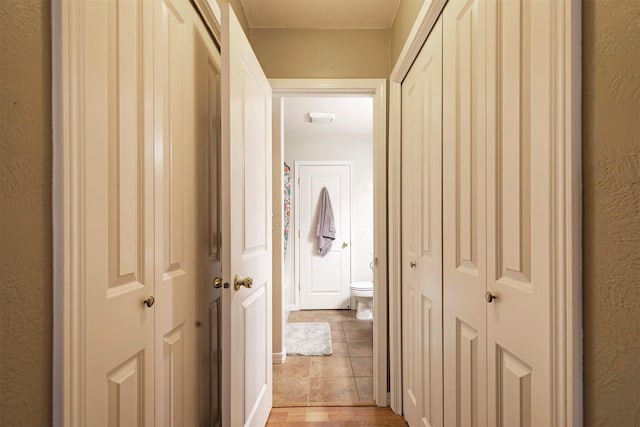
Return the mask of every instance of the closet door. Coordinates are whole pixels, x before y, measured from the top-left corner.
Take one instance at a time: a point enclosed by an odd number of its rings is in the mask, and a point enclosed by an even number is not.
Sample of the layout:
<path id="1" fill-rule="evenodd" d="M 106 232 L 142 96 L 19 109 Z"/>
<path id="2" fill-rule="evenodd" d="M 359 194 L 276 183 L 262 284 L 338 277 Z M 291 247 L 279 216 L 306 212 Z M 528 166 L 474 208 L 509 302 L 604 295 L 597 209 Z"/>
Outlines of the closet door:
<path id="1" fill-rule="evenodd" d="M 195 82 L 194 47 L 194 20 L 196 16 L 188 0 L 161 0 L 154 3 L 154 72 L 153 81 L 155 203 L 155 268 L 156 290 L 155 355 L 156 387 L 155 392 L 156 425 L 194 426 L 198 424 L 199 340 L 197 325 L 198 302 L 202 299 L 198 267 L 198 202 L 196 198 L 198 183 L 198 166 L 195 87 L 205 82 Z"/>
<path id="2" fill-rule="evenodd" d="M 442 24 L 438 21 L 403 84 L 402 89 L 402 161 L 403 165 L 402 188 L 402 211 L 403 265 L 402 272 L 403 318 L 403 359 L 404 415 L 410 426 L 443 426 L 442 317 L 442 137 Z"/>
<path id="3" fill-rule="evenodd" d="M 444 372 L 445 426 L 485 426 L 487 421 L 486 370 L 486 198 L 485 126 L 486 112 L 485 79 L 486 0 L 450 0 L 443 13 L 444 34 L 443 50 L 446 55 L 443 65 L 443 201 L 444 260 L 443 264 L 444 286 Z"/>
<path id="4" fill-rule="evenodd" d="M 487 306 L 487 331 L 489 422 L 491 426 L 532 426 L 553 425 L 551 406 L 553 393 L 551 364 L 552 359 L 552 262 L 554 258 L 552 216 L 553 132 L 552 113 L 554 109 L 553 90 L 553 1 L 489 1 L 488 27 L 490 31 L 488 42 L 489 100 L 487 166 L 487 237 L 488 291 L 497 298 Z"/>

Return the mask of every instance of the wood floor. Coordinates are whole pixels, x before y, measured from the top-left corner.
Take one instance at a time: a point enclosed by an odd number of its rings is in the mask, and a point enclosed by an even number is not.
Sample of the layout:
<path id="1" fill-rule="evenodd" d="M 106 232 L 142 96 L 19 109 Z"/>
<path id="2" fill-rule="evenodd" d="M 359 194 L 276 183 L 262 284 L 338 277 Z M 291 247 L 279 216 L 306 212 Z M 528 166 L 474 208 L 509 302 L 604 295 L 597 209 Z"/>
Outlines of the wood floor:
<path id="1" fill-rule="evenodd" d="M 389 408 L 370 407 L 306 407 L 284 408 L 273 408 L 266 425 L 271 427 L 282 426 L 310 426 L 314 427 L 327 426 L 408 426 L 402 417 L 394 414 Z"/>

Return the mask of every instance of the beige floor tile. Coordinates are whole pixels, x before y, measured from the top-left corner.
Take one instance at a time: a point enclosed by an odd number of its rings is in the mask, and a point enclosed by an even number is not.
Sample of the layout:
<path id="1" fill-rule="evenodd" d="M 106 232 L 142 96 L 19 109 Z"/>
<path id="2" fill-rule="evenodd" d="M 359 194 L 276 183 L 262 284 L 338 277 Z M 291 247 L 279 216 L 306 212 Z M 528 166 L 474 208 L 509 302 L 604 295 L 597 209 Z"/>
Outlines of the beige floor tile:
<path id="1" fill-rule="evenodd" d="M 359 377 L 355 379 L 356 383 L 360 402 L 368 402 L 373 401 L 373 377 Z"/>
<path id="2" fill-rule="evenodd" d="M 345 331 L 350 330 L 363 330 L 372 329 L 373 325 L 374 324 L 370 321 L 356 320 L 344 320 L 346 321 L 342 321 L 342 326 Z"/>
<path id="3" fill-rule="evenodd" d="M 331 333 L 331 338 L 333 343 L 345 343 L 346 341 L 344 331 L 340 330 L 332 330 Z"/>
<path id="4" fill-rule="evenodd" d="M 353 377 L 348 377 L 344 378 L 310 378 L 310 390 L 309 397 L 311 402 L 332 402 L 337 403 L 354 402 L 358 401 L 357 393 L 355 383 Z"/>
<path id="5" fill-rule="evenodd" d="M 353 375 L 349 358 L 345 357 L 315 357 L 311 359 L 310 377 L 352 377 Z"/>
<path id="6" fill-rule="evenodd" d="M 342 321 L 331 321 L 327 322 L 329 323 L 331 331 L 341 331 L 343 330 Z"/>
<path id="7" fill-rule="evenodd" d="M 284 364 L 273 364 L 273 371 L 274 379 L 276 376 L 289 377 L 309 377 L 310 358 L 306 356 L 288 356 Z"/>
<path id="8" fill-rule="evenodd" d="M 347 343 L 350 358 L 351 357 L 372 357 L 373 350 L 372 343 Z"/>
<path id="9" fill-rule="evenodd" d="M 278 406 L 288 404 L 294 404 L 309 403 L 309 377 L 274 377 L 273 382 L 273 402 L 274 406 Z"/>
<path id="10" fill-rule="evenodd" d="M 331 356 L 332 357 L 338 357 L 345 358 L 349 357 L 347 346 L 347 344 L 343 342 L 332 342 L 332 348 L 333 352 Z"/>
<path id="11" fill-rule="evenodd" d="M 373 338 L 373 329 L 356 329 L 354 330 L 346 330 L 344 331 L 346 342 L 372 342 Z"/>
<path id="12" fill-rule="evenodd" d="M 313 318 L 315 314 L 314 311 L 309 311 L 302 310 L 298 311 L 294 311 L 290 312 L 287 322 L 291 323 L 304 322 L 308 322 L 313 321 Z"/>
<path id="13" fill-rule="evenodd" d="M 355 377 L 369 377 L 373 375 L 373 359 L 368 357 L 358 357 L 350 359 L 352 367 L 353 372 Z"/>

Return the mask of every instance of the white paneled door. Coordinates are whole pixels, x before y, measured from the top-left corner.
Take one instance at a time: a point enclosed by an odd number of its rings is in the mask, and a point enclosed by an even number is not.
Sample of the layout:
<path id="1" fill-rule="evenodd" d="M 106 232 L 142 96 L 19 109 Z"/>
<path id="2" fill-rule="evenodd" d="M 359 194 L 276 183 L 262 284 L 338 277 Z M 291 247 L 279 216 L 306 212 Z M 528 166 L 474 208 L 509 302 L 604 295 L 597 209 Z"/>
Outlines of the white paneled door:
<path id="1" fill-rule="evenodd" d="M 445 425 L 480 427 L 487 425 L 486 301 L 485 296 L 487 276 L 486 233 L 486 175 L 485 142 L 486 112 L 485 78 L 486 0 L 453 0 L 447 4 L 443 13 L 443 51 L 447 53 L 443 66 L 443 241 L 444 317 L 444 397 Z"/>
<path id="2" fill-rule="evenodd" d="M 332 163 L 316 163 L 296 162 L 295 167 L 298 181 L 295 200 L 296 222 L 298 230 L 297 247 L 297 264 L 300 295 L 300 309 L 341 309 L 350 307 L 351 249 L 351 164 L 342 162 Z M 336 236 L 330 250 L 324 256 L 318 253 L 317 223 L 319 216 L 321 189 L 327 188 L 333 210 L 336 229 Z"/>
<path id="3" fill-rule="evenodd" d="M 260 426 L 266 423 L 272 405 L 272 339 L 271 335 L 272 285 L 272 269 L 271 124 L 271 88 L 230 5 L 225 3 L 222 8 L 222 147 L 221 154 L 222 174 L 221 178 L 222 198 L 222 256 L 223 278 L 231 287 L 223 291 L 223 332 L 225 336 L 223 358 L 223 424 L 233 426 Z"/>
<path id="4" fill-rule="evenodd" d="M 147 114 L 143 74 L 151 65 L 153 46 L 151 21 L 153 4 L 121 1 L 72 4 L 75 28 L 81 32 L 83 43 L 70 53 L 82 66 L 82 78 L 77 78 L 66 87 L 75 109 L 69 124 L 73 129 L 67 136 L 75 156 L 67 168 L 68 178 L 73 184 L 74 212 L 67 231 L 77 263 L 64 264 L 73 271 L 72 280 L 79 290 L 74 299 L 64 302 L 78 307 L 70 321 L 71 339 L 77 352 L 69 365 L 83 381 L 72 385 L 74 392 L 66 419 L 74 425 L 154 426 L 154 322 L 158 317 L 154 303 L 154 248 L 149 237 L 153 235 L 153 144 L 152 129 L 144 119 Z"/>
<path id="5" fill-rule="evenodd" d="M 434 427 L 443 425 L 442 308 L 442 94 L 442 23 L 438 21 L 404 81 L 402 85 L 402 229 L 403 379 L 403 413 L 410 426 L 429 426 Z"/>

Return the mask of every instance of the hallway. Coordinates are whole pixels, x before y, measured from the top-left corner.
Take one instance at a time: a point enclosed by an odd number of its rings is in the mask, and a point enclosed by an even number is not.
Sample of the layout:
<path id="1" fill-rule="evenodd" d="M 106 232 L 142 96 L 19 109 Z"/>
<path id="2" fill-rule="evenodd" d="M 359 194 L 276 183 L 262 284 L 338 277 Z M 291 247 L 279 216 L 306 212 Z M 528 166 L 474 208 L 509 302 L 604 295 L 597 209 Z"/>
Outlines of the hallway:
<path id="1" fill-rule="evenodd" d="M 374 407 L 369 406 L 367 407 L 318 407 L 312 408 L 308 407 L 292 408 L 273 408 L 266 425 L 272 427 L 293 425 L 298 426 L 312 426 L 317 425 L 337 427 L 342 426 L 407 426 L 402 416 L 396 415 L 388 408 Z"/>

